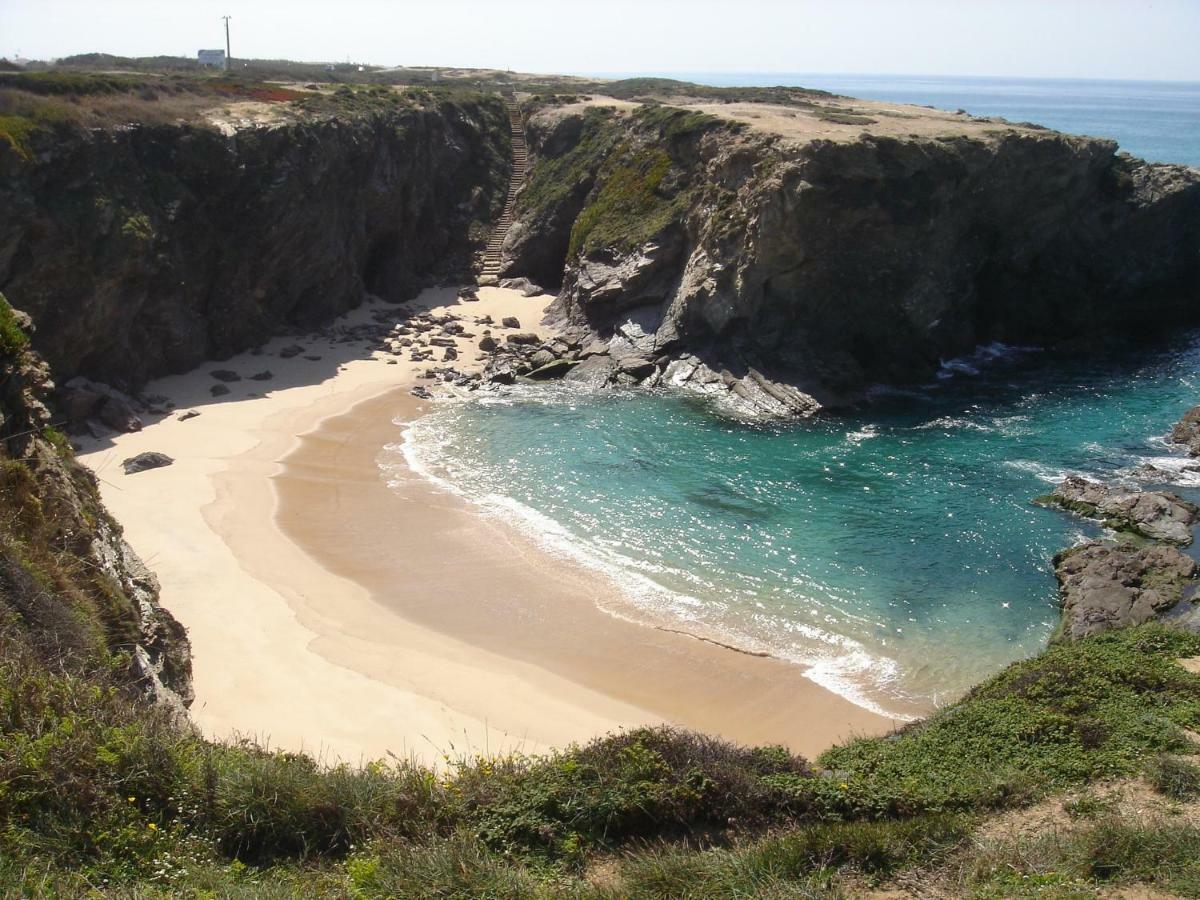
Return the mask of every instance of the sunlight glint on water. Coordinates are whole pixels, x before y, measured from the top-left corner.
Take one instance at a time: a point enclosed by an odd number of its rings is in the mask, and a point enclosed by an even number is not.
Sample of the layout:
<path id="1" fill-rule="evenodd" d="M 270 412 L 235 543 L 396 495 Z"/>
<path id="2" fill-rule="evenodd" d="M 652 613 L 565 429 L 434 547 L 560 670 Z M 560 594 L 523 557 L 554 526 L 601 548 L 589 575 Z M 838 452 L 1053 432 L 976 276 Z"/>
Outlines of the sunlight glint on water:
<path id="1" fill-rule="evenodd" d="M 1196 399 L 1200 344 L 1191 339 L 1146 358 L 1109 358 L 1063 365 L 1038 352 L 964 361 L 922 391 L 885 394 L 854 418 L 774 426 L 750 426 L 716 418 L 695 400 L 641 391 L 585 393 L 567 386 L 529 386 L 505 395 L 444 406 L 409 429 L 403 450 L 424 470 L 509 519 L 517 519 L 551 546 L 619 575 L 633 609 L 652 617 L 811 666 L 814 679 L 862 702 L 893 709 L 903 698 L 928 701 L 954 695 L 1013 659 L 1033 653 L 1058 621 L 1050 557 L 1096 527 L 1029 502 L 1068 471 L 1107 476 L 1129 473 L 1149 460 L 1178 469 L 1186 462 L 1161 440 L 1171 425 Z M 1195 498 L 1196 487 L 1175 487 Z"/>

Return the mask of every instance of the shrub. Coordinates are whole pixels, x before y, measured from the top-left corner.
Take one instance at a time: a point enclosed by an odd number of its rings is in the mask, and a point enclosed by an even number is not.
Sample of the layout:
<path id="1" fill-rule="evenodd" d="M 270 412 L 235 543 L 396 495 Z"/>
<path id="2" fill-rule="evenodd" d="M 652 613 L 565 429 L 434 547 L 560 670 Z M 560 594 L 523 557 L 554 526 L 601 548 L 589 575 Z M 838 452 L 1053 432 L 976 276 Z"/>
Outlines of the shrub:
<path id="1" fill-rule="evenodd" d="M 13 310 L 4 295 L 0 293 L 0 357 L 14 357 L 28 345 L 28 338 L 18 324 Z"/>
<path id="2" fill-rule="evenodd" d="M 1056 644 L 1031 660 L 1014 664 L 951 707 L 893 737 L 856 741 L 826 752 L 818 762 L 836 777 L 796 784 L 797 803 L 812 814 L 845 817 L 906 815 L 921 811 L 1007 807 L 1070 785 L 1108 777 L 1136 774 L 1145 767 L 1147 756 L 1162 752 L 1186 754 L 1195 750 L 1180 728 L 1200 725 L 1200 678 L 1185 671 L 1174 660 L 1200 652 L 1200 637 L 1153 625 L 1111 632 L 1087 640 Z"/>
<path id="3" fill-rule="evenodd" d="M 703 838 L 707 833 L 783 821 L 786 816 L 786 796 L 770 784 L 770 775 L 807 776 L 805 762 L 779 749 L 746 750 L 715 739 L 667 728 L 636 730 L 598 740 L 541 760 L 511 760 L 499 766 L 484 761 L 461 769 L 451 788 L 463 798 L 465 819 L 474 823 L 486 844 L 512 854 L 532 850 L 549 856 L 578 860 L 586 850 L 616 846 L 637 838 L 661 838 L 684 835 Z"/>
<path id="4" fill-rule="evenodd" d="M 1148 777 L 1152 785 L 1159 793 L 1176 800 L 1190 800 L 1200 797 L 1200 767 L 1196 763 L 1168 755 L 1161 755 L 1155 759 L 1148 769 Z"/>
<path id="5" fill-rule="evenodd" d="M 572 230 L 568 252 L 572 256 L 605 247 L 613 247 L 620 251 L 629 251 L 658 235 L 672 223 L 680 219 L 686 210 L 688 194 L 682 191 L 671 191 L 664 187 L 665 180 L 673 165 L 671 157 L 660 148 L 653 147 L 620 154 L 604 174 L 599 188 L 577 219 Z"/>

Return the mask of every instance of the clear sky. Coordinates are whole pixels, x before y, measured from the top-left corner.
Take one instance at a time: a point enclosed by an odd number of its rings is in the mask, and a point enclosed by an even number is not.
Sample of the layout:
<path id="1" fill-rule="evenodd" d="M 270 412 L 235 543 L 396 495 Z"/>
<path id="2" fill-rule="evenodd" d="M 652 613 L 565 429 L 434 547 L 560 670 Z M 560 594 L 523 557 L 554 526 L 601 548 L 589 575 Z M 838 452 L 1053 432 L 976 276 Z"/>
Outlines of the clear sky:
<path id="1" fill-rule="evenodd" d="M 1200 0 L 589 0 L 322 0 L 0 0 L 0 55 L 48 58 L 93 50 L 125 55 L 193 55 L 198 48 L 223 46 L 222 14 L 232 15 L 233 56 L 418 65 L 491 67 L 562 73 L 655 72 L 811 72 L 980 75 L 1187 80 L 1200 81 Z"/>

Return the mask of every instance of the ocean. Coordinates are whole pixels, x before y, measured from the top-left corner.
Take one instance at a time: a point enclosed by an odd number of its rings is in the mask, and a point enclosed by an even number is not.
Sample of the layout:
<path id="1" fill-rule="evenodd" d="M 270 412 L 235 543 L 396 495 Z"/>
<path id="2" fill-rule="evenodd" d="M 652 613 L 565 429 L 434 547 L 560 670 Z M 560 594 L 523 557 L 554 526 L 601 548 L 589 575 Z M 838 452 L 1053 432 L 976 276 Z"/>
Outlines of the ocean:
<path id="1" fill-rule="evenodd" d="M 796 662 L 816 681 L 870 708 L 887 711 L 906 704 L 942 704 L 1013 660 L 1038 652 L 1059 620 L 1050 559 L 1056 551 L 1100 532 L 1097 525 L 1031 503 L 1067 473 L 1129 479 L 1147 462 L 1172 471 L 1172 489 L 1200 502 L 1200 482 L 1163 438 L 1180 415 L 1200 399 L 1199 331 L 1143 352 L 1063 361 L 1046 352 L 995 345 L 946 364 L 931 384 L 905 391 L 882 391 L 855 416 L 800 423 L 748 425 L 717 417 L 699 399 L 642 390 L 593 392 L 563 384 L 522 386 L 506 394 L 448 403 L 405 429 L 387 453 L 534 535 L 550 550 L 609 574 L 623 587 L 612 611 L 671 625 Z M 1030 82 L 1022 91 L 993 79 L 875 79 L 856 82 L 800 76 L 806 85 L 885 99 L 933 103 L 989 114 L 1113 136 L 1140 156 L 1199 163 L 1200 127 L 1195 102 L 1199 88 L 1102 83 Z M 1182 108 L 1184 95 L 1193 99 L 1187 116 L 1164 112 Z"/>
<path id="2" fill-rule="evenodd" d="M 1116 139 L 1122 149 L 1149 161 L 1182 163 L 1200 167 L 1200 83 L 1134 81 L 830 74 L 812 73 L 691 73 L 642 73 L 718 86 L 803 86 L 861 98 L 934 106 L 950 110 L 963 109 L 975 115 L 1002 117 L 1014 122 L 1031 122 L 1062 131 Z"/>

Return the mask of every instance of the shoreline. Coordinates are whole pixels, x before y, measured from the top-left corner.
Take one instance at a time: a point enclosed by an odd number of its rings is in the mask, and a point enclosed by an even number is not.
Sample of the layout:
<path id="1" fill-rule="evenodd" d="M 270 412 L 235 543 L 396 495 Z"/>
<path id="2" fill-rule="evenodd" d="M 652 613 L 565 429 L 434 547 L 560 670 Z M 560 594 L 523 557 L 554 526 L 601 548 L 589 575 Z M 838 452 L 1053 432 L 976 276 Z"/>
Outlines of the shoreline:
<path id="1" fill-rule="evenodd" d="M 196 694 L 192 717 L 212 738 L 253 735 L 278 747 L 350 762 L 392 753 L 428 762 L 459 753 L 541 752 L 626 727 L 669 721 L 746 743 L 783 743 L 808 756 L 852 735 L 886 733 L 894 724 L 805 679 L 799 667 L 611 617 L 595 606 L 596 591 L 614 590 L 591 573 L 557 559 L 414 474 L 399 492 L 387 487 L 376 466 L 377 453 L 398 436 L 393 418 L 421 413 L 422 405 L 406 392 L 425 363 L 387 366 L 364 345 L 331 341 L 319 348 L 337 367 L 324 381 L 303 376 L 312 363 L 269 357 L 276 374 L 266 397 L 250 396 L 257 382 L 244 382 L 219 403 L 206 398 L 209 367 L 160 380 L 147 389 L 202 412 L 188 422 L 171 415 L 139 432 L 86 443 L 81 459 L 101 474 L 103 497 L 139 554 L 161 578 L 163 603 L 188 627 L 193 646 Z M 450 291 L 430 291 L 410 307 L 452 306 L 458 315 L 515 309 L 525 318 L 539 318 L 548 299 L 484 289 L 480 304 L 458 305 Z M 175 465 L 131 476 L 107 473 L 111 461 L 153 448 L 176 458 Z M 219 365 L 245 371 L 265 361 L 247 353 Z M 364 307 L 342 322 L 366 321 L 377 308 Z M 267 344 L 267 353 L 296 339 L 279 338 Z"/>

